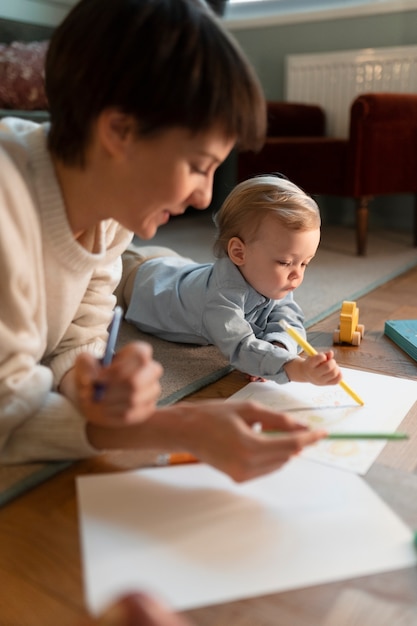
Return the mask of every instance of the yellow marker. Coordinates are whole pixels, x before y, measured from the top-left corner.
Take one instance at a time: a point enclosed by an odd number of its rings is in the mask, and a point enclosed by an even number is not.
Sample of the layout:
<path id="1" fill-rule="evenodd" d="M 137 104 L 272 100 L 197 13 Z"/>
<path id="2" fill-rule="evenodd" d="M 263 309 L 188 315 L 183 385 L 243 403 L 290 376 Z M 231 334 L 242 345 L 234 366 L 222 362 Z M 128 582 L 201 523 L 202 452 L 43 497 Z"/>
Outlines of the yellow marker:
<path id="1" fill-rule="evenodd" d="M 318 354 L 314 347 L 310 344 L 292 327 L 284 320 L 281 320 L 279 323 L 284 330 L 298 343 L 305 353 L 311 356 Z M 358 396 L 346 382 L 342 380 L 339 384 L 359 405 L 364 405 L 364 401 Z"/>

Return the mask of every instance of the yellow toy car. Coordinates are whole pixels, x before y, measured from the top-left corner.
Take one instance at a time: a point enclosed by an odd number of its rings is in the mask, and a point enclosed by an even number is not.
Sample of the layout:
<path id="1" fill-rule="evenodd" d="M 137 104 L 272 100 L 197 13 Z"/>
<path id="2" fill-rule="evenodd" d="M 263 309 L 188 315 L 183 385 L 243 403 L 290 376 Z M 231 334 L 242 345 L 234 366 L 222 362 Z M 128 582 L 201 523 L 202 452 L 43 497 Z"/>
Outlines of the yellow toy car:
<path id="1" fill-rule="evenodd" d="M 342 304 L 340 316 L 340 324 L 338 329 L 333 332 L 333 344 L 348 343 L 355 346 L 359 346 L 364 335 L 365 329 L 364 325 L 359 323 L 359 309 L 354 301 L 344 301 Z"/>

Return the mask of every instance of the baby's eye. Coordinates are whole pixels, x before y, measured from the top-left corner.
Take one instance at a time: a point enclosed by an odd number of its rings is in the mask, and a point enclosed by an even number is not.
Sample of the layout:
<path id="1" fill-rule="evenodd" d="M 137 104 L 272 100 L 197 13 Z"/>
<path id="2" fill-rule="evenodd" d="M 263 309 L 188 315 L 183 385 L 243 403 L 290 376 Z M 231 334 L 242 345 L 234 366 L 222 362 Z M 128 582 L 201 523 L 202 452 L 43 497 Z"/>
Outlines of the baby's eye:
<path id="1" fill-rule="evenodd" d="M 302 263 L 302 265 L 306 268 L 308 267 L 313 259 L 311 259 L 307 262 Z"/>
<path id="2" fill-rule="evenodd" d="M 284 261 L 280 260 L 276 262 L 278 263 L 278 264 L 282 266 L 287 267 L 291 266 L 291 262 L 287 261 Z"/>

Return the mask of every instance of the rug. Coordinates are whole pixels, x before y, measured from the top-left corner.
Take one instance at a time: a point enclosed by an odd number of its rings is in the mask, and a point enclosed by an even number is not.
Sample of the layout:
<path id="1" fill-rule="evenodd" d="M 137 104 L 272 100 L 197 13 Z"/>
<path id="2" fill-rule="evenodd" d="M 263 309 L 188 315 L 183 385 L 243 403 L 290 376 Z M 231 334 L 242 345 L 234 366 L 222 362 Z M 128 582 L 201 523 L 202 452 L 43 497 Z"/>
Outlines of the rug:
<path id="1" fill-rule="evenodd" d="M 316 256 L 307 269 L 304 281 L 294 294 L 295 299 L 304 311 L 306 329 L 339 309 L 344 300 L 355 300 L 417 265 L 417 249 L 412 246 L 412 233 L 381 230 L 370 231 L 367 257 L 356 256 L 355 233 L 353 229 L 332 226 L 323 228 L 321 242 Z"/>
<path id="2" fill-rule="evenodd" d="M 411 246 L 412 233 L 379 231 L 370 232 L 367 257 L 356 257 L 354 230 L 344 227 L 324 227 L 322 234 L 322 239 L 317 255 L 307 269 L 303 284 L 295 293 L 295 299 L 301 306 L 305 314 L 307 328 L 339 309 L 343 300 L 354 300 L 417 265 L 417 249 Z M 160 405 L 168 405 L 179 400 L 224 376 L 232 369 L 216 348 L 212 346 L 200 346 L 170 343 L 141 333 L 131 325 L 123 323 L 119 339 L 119 346 L 131 340 L 145 340 L 152 344 L 155 358 L 164 365 L 164 374 L 161 380 L 162 390 Z M 210 218 L 198 214 L 176 219 L 161 230 L 151 244 L 168 246 L 180 253 L 201 262 L 213 260 L 211 248 L 215 232 Z M 0 468 L 0 506 L 68 467 L 71 463 L 37 463 Z"/>
<path id="3" fill-rule="evenodd" d="M 141 332 L 131 324 L 124 322 L 120 331 L 118 345 L 123 345 L 131 341 L 146 341 L 152 345 L 154 358 L 163 365 L 164 371 L 161 381 L 162 393 L 158 405 L 164 406 L 174 403 L 209 384 L 218 380 L 232 370 L 228 362 L 222 355 L 218 349 L 213 346 L 200 346 L 192 344 L 172 343 Z"/>

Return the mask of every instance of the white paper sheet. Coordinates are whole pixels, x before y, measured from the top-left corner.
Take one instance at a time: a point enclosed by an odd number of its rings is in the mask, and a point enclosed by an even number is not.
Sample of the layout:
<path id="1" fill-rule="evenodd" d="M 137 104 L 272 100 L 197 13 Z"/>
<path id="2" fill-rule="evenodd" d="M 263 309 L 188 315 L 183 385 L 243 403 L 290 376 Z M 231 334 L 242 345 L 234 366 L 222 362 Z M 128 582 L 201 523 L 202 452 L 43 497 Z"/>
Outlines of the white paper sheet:
<path id="1" fill-rule="evenodd" d="M 417 381 L 345 368 L 341 368 L 344 380 L 365 402 L 365 406 L 359 406 L 339 385 L 322 387 L 306 383 L 297 383 L 293 382 L 282 385 L 269 381 L 264 383 L 250 383 L 233 395 L 230 399 L 251 399 L 290 414 L 291 416 L 308 424 L 312 427 L 324 428 L 330 432 L 394 432 L 417 399 Z M 367 472 L 387 442 L 383 440 L 324 440 L 303 450 L 302 456 L 363 475 Z M 390 445 L 403 446 L 408 442 L 396 442 Z"/>
<path id="2" fill-rule="evenodd" d="M 278 472 L 243 484 L 236 484 L 223 474 L 203 464 L 156 468 L 116 474 L 79 477 L 77 481 L 83 562 L 87 605 L 95 614 L 121 593 L 136 589 L 150 591 L 178 610 L 187 609 L 411 566 L 416 564 L 411 532 L 359 476 L 302 459 L 295 459 Z"/>

